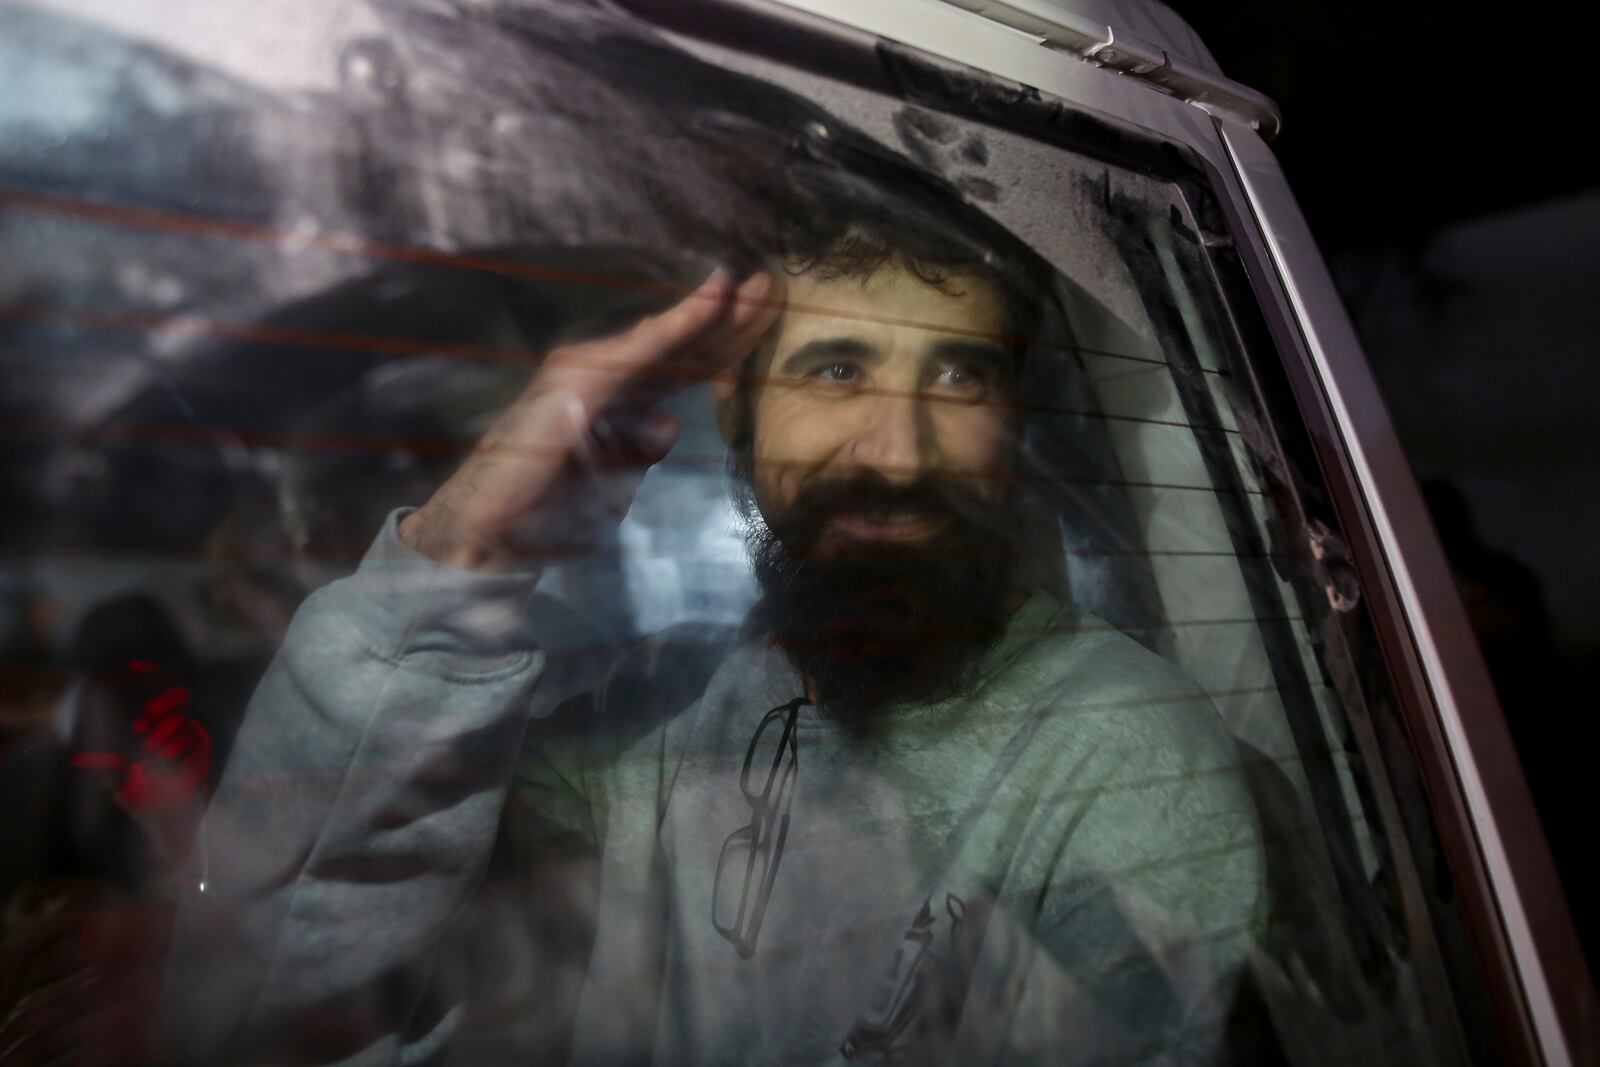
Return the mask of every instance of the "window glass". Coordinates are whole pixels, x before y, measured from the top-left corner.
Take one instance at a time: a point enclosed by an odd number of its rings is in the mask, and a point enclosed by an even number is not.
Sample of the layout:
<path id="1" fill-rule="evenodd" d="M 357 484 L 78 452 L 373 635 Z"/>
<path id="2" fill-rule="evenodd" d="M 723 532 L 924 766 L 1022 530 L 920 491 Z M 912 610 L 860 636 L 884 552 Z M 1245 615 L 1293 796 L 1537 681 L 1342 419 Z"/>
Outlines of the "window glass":
<path id="1" fill-rule="evenodd" d="M 42 1061 L 73 1050 L 96 1061 L 773 1062 L 1469 1062 L 1459 1005 L 1477 1003 L 1473 977 L 1448 968 L 1449 884 L 1401 753 L 1380 754 L 1371 720 L 1387 699 L 1382 663 L 1348 633 L 1367 608 L 1337 532 L 1300 512 L 1309 484 L 1278 437 L 1295 412 L 1263 408 L 1257 386 L 1276 354 L 1243 343 L 1250 315 L 1213 194 L 1180 149 L 1135 152 L 1086 119 L 1071 139 L 966 118 L 1001 87 L 895 96 L 653 31 L 599 6 L 274 5 L 255 18 L 146 19 L 134 8 L 79 0 L 0 13 L 0 358 L 5 364 L 4 673 L 3 850 L 5 1043 Z"/>

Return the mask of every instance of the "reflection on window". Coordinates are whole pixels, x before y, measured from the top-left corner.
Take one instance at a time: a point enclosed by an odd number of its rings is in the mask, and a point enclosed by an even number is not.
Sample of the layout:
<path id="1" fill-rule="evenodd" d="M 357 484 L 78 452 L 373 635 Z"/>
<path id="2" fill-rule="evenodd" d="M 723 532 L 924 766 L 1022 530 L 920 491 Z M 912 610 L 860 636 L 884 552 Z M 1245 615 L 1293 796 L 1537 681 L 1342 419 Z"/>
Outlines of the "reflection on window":
<path id="1" fill-rule="evenodd" d="M 107 4 L 75 17 L 17 6 L 0 15 L 0 316 L 8 446 L 0 476 L 19 505 L 4 528 L 5 795 L 4 904 L 4 1048 L 94 1061 L 657 1062 L 1456 1062 L 1466 1059 L 1430 924 L 1432 843 L 1403 834 L 1353 707 L 1366 664 L 1330 636 L 1332 616 L 1365 609 L 1352 576 L 1305 547 L 1338 536 L 1303 521 L 1214 266 L 1201 188 L 821 78 L 654 37 L 619 16 L 567 9 L 498 15 L 386 4 L 317 12 L 246 55 L 211 38 L 205 20 L 131 31 Z"/>

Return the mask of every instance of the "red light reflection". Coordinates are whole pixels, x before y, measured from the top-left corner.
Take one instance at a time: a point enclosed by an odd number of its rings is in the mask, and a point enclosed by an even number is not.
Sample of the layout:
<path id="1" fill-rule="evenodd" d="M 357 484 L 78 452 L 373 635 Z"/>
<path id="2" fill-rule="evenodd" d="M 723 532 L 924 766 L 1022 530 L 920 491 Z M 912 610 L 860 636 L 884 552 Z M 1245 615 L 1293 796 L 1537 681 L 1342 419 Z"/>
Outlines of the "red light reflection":
<path id="1" fill-rule="evenodd" d="M 172 684 L 146 700 L 131 727 L 141 738 L 138 757 L 131 759 L 119 753 L 96 751 L 76 753 L 70 759 L 71 766 L 81 769 L 122 774 L 115 794 L 124 805 L 136 811 L 170 808 L 190 804 L 209 776 L 213 760 L 213 745 L 207 729 L 189 712 L 192 697 L 187 687 Z M 161 670 L 156 664 L 133 659 L 125 665 L 130 672 L 147 675 Z"/>

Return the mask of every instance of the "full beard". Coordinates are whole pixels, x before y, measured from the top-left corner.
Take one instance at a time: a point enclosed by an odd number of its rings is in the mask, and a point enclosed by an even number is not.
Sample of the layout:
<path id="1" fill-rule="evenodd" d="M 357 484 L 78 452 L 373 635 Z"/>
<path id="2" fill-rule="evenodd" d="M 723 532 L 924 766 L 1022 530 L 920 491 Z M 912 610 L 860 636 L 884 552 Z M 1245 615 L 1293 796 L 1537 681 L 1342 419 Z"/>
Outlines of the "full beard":
<path id="1" fill-rule="evenodd" d="M 861 714 L 904 703 L 933 703 L 969 692 L 981 660 L 1003 635 L 1008 624 L 1014 551 L 1003 508 L 987 507 L 958 488 L 927 482 L 899 489 L 873 476 L 806 492 L 773 523 L 753 514 L 747 538 L 755 574 L 762 591 L 762 621 L 795 668 L 812 684 L 817 701 L 830 710 Z M 897 543 L 830 536 L 830 520 L 841 514 L 908 514 L 938 518 L 942 527 L 924 541 Z"/>

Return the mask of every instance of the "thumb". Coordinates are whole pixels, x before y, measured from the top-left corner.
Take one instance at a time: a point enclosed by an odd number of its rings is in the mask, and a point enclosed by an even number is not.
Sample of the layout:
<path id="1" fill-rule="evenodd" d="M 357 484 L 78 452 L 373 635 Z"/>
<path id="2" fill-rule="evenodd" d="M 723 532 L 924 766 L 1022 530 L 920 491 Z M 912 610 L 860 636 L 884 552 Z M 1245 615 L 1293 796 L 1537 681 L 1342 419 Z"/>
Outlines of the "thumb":
<path id="1" fill-rule="evenodd" d="M 645 462 L 651 464 L 658 462 L 668 454 L 678 438 L 681 427 L 678 419 L 667 413 L 659 411 L 651 411 L 642 419 L 638 431 L 638 445 Z"/>

